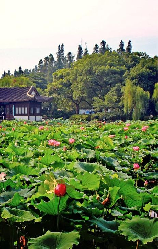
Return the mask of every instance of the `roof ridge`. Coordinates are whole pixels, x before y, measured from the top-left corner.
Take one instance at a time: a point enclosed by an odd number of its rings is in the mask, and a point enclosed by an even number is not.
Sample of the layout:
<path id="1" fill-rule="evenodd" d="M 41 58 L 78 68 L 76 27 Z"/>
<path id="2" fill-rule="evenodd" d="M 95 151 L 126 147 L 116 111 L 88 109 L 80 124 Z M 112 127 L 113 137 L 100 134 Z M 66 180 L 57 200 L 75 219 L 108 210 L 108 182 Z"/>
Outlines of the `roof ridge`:
<path id="1" fill-rule="evenodd" d="M 34 86 L 31 86 L 27 93 L 28 96 L 32 98 L 34 98 L 37 93 L 38 95 L 38 92 Z M 34 90 L 35 94 L 32 94 Z"/>

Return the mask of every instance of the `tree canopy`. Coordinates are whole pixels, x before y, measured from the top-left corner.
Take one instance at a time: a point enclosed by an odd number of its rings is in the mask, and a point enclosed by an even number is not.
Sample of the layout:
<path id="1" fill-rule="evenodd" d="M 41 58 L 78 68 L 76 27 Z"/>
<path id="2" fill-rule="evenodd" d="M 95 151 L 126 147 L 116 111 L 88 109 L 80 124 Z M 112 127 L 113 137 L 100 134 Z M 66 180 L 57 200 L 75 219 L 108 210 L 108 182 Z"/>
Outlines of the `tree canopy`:
<path id="1" fill-rule="evenodd" d="M 37 87 L 39 91 L 44 92 L 53 97 L 52 108 L 51 112 L 53 116 L 54 110 L 61 110 L 64 112 L 79 113 L 79 109 L 93 109 L 97 112 L 104 112 L 105 116 L 107 112 L 113 113 L 114 112 L 123 113 L 128 118 L 139 119 L 146 115 L 157 115 L 158 107 L 157 109 L 158 98 L 157 91 L 158 73 L 157 69 L 158 57 L 150 58 L 145 52 L 132 52 L 132 42 L 129 40 L 125 50 L 124 43 L 121 39 L 118 50 L 113 52 L 105 40 L 102 40 L 99 46 L 95 43 L 92 54 L 89 54 L 87 46 L 84 50 L 80 44 L 78 47 L 76 57 L 69 51 L 65 56 L 64 49 L 64 44 L 59 45 L 56 55 L 56 60 L 52 53 L 42 59 L 40 59 L 37 66 L 31 70 L 19 68 L 20 69 L 14 71 L 14 75 L 11 75 L 9 70 L 7 74 L 5 71 L 0 80 L 0 87 L 30 86 L 33 85 Z"/>

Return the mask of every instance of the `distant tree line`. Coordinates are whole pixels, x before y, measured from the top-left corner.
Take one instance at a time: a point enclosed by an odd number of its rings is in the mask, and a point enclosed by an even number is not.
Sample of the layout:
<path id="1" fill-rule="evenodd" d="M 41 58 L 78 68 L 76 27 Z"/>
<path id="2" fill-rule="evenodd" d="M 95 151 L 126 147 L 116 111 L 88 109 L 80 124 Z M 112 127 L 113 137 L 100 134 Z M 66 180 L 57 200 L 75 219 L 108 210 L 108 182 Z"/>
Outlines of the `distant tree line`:
<path id="1" fill-rule="evenodd" d="M 64 50 L 64 44 L 59 45 L 56 55 L 56 60 L 52 54 L 39 61 L 37 66 L 31 70 L 20 68 L 14 71 L 14 75 L 4 72 L 0 81 L 0 87 L 26 86 L 35 85 L 40 92 L 53 96 L 53 102 L 49 104 L 45 104 L 45 111 L 49 111 L 49 115 L 56 117 L 60 116 L 69 117 L 69 115 L 74 113 L 78 114 L 80 109 L 93 109 L 97 113 L 105 117 L 114 117 L 118 119 L 124 118 L 129 119 L 142 119 L 146 116 L 156 116 L 158 111 L 158 77 L 157 73 L 158 57 L 150 58 L 146 53 L 138 52 L 132 52 L 132 45 L 130 39 L 125 50 L 124 43 L 121 39 L 118 50 L 113 51 L 106 42 L 102 40 L 99 47 L 96 43 L 91 54 L 89 54 L 87 47 L 83 50 L 81 45 L 78 46 L 76 58 L 70 51 L 65 57 Z"/>
<path id="2" fill-rule="evenodd" d="M 68 68 L 70 68 L 71 64 L 76 61 L 83 58 L 85 56 L 89 54 L 87 47 L 86 47 L 83 52 L 83 49 L 81 45 L 78 46 L 76 58 L 75 57 L 72 53 L 73 52 L 68 52 L 66 56 L 65 55 L 64 48 L 64 44 L 60 44 L 62 45 L 58 45 L 58 50 L 56 53 L 56 61 L 55 58 L 51 53 L 43 59 L 40 59 L 37 66 L 36 64 L 33 69 L 25 69 L 23 70 L 21 66 L 17 69 L 15 69 L 13 74 L 12 75 L 9 69 L 8 72 L 4 71 L 3 75 L 2 73 L 2 78 L 8 76 L 13 76 L 15 77 L 32 75 L 33 77 L 39 73 L 42 75 L 42 73 L 45 79 L 46 77 L 47 83 L 52 82 L 53 79 L 52 74 L 59 69 Z M 93 54 L 103 54 L 107 51 L 111 51 L 112 53 L 112 50 L 107 43 L 103 39 L 100 43 L 100 47 L 98 44 L 95 44 L 93 50 Z M 124 47 L 124 43 L 121 39 L 117 52 L 121 54 L 121 53 L 127 51 L 125 52 L 131 53 L 132 51 L 132 47 L 130 39 L 129 41 L 125 51 Z"/>

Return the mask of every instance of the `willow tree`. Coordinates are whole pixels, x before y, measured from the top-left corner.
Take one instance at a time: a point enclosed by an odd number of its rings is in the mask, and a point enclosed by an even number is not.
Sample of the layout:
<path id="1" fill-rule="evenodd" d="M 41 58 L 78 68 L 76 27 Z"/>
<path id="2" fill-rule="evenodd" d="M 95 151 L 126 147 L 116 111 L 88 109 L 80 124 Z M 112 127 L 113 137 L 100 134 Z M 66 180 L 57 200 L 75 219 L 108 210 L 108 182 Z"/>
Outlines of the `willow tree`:
<path id="1" fill-rule="evenodd" d="M 158 83 L 156 83 L 155 86 L 153 94 L 152 99 L 154 103 L 156 112 L 158 113 Z"/>
<path id="2" fill-rule="evenodd" d="M 133 81 L 127 80 L 126 79 L 126 84 L 123 91 L 124 91 L 123 97 L 124 111 L 124 112 L 127 116 L 127 118 L 131 118 L 134 106 L 135 91 L 135 87 L 136 88 L 132 82 Z"/>
<path id="3" fill-rule="evenodd" d="M 144 116 L 147 112 L 148 107 L 149 105 L 150 93 L 147 91 L 145 91 L 140 87 L 139 86 L 135 88 L 136 90 L 135 92 L 134 107 L 132 115 L 132 117 L 135 121 L 136 120 L 143 118 Z"/>
<path id="4" fill-rule="evenodd" d="M 141 87 L 137 86 L 134 85 L 133 82 L 128 79 L 126 80 L 126 84 L 124 88 L 123 101 L 124 107 L 124 111 L 128 118 L 132 118 L 135 120 L 143 118 L 147 111 L 149 103 L 150 95 L 148 91 L 144 91 Z"/>

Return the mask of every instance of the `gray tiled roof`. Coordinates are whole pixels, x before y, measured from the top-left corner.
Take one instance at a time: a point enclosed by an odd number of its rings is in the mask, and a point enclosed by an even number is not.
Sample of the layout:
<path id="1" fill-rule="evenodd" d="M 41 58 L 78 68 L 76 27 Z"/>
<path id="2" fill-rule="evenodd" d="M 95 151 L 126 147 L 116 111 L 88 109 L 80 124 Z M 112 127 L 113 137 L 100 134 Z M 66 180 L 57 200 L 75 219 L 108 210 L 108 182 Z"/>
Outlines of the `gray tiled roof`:
<path id="1" fill-rule="evenodd" d="M 51 98 L 49 97 L 40 96 L 40 95 L 36 89 L 35 87 L 16 87 L 14 88 L 0 88 L 0 102 L 18 102 L 29 101 L 46 102 L 51 100 Z M 36 95 L 31 95 L 31 94 L 34 90 L 35 94 Z"/>

